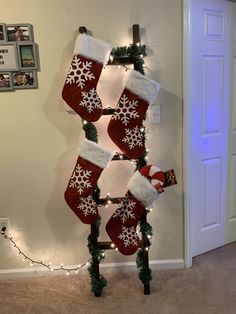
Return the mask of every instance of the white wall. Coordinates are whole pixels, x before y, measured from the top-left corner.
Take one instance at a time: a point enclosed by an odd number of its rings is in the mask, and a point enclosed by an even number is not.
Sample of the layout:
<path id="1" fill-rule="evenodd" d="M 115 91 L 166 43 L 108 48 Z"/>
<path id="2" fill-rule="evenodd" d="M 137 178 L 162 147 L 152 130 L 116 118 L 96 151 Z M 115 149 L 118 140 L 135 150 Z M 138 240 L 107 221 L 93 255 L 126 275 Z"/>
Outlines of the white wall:
<path id="1" fill-rule="evenodd" d="M 0 19 L 1 23 L 31 23 L 34 28 L 34 36 L 39 48 L 41 70 L 38 74 L 39 90 L 20 90 L 13 92 L 0 93 L 0 138 L 1 148 L 0 177 L 0 217 L 9 217 L 13 236 L 26 253 L 36 259 L 41 259 L 57 264 L 62 261 L 66 264 L 81 263 L 88 258 L 87 239 L 90 228 L 79 221 L 64 201 L 63 194 L 76 161 L 76 149 L 84 134 L 81 128 L 80 117 L 67 113 L 61 96 L 61 92 L 72 55 L 74 43 L 79 25 L 84 25 L 93 32 L 94 36 L 117 46 L 126 45 L 132 42 L 132 24 L 140 24 L 142 42 L 147 44 L 146 75 L 151 78 L 160 82 L 162 88 L 156 103 L 161 105 L 161 124 L 148 127 L 149 131 L 147 145 L 150 150 L 150 162 L 157 165 L 164 170 L 175 168 L 179 185 L 167 189 L 158 202 L 158 206 L 148 218 L 154 229 L 154 238 L 149 257 L 154 260 L 183 258 L 183 216 L 182 193 L 182 113 L 181 60 L 181 0 L 128 0 L 124 1 L 104 0 L 95 1 L 83 0 L 40 0 L 26 0 L 20 4 L 15 0 L 5 3 L 1 4 Z M 103 172 L 100 182 L 104 196 L 108 192 L 115 196 L 126 193 L 126 183 L 134 168 L 127 162 L 113 162 L 110 169 Z M 102 75 L 99 86 L 103 101 L 110 101 L 114 106 L 123 85 L 113 86 L 123 77 L 124 71 L 109 67 Z M 0 266 L 1 270 L 27 267 L 2 238 L 0 244 L 1 255 Z M 101 144 L 113 147 L 106 134 L 106 125 L 109 119 L 103 117 L 97 124 Z M 126 257 L 114 251 L 109 251 L 105 261 L 109 262 L 134 261 L 136 256 Z M 104 231 L 104 225 L 113 211 L 106 209 L 100 209 L 103 220 L 101 236 L 102 240 L 109 240 Z"/>

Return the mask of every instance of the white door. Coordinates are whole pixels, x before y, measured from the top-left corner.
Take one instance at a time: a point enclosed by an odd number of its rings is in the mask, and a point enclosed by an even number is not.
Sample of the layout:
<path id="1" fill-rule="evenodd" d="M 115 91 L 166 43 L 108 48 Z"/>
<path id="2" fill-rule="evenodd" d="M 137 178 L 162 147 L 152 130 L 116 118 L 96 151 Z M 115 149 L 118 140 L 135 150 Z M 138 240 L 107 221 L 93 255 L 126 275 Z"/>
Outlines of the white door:
<path id="1" fill-rule="evenodd" d="M 190 219 L 191 255 L 195 256 L 223 245 L 227 243 L 226 235 L 226 229 L 229 219 L 227 219 L 227 198 L 228 166 L 229 149 L 228 145 L 229 131 L 230 89 L 230 34 L 230 3 L 225 0 L 192 0 L 192 58 L 191 103 L 192 107 L 191 114 L 191 156 L 190 201 L 191 214 Z M 232 168 L 236 175 L 236 154 L 232 159 Z M 236 215 L 235 208 L 231 215 L 235 221 Z M 233 120 L 234 136 L 236 128 L 236 120 Z M 235 206 L 235 192 L 231 192 L 234 197 L 233 202 Z M 235 182 L 235 175 L 231 180 Z M 232 182 L 232 187 L 236 185 Z"/>
<path id="2" fill-rule="evenodd" d="M 230 71 L 231 79 L 230 109 L 229 132 L 229 144 L 228 175 L 229 180 L 228 195 L 228 211 L 227 215 L 226 238 L 226 242 L 228 243 L 236 240 L 236 3 L 230 3 L 230 27 L 232 30 L 231 45 L 230 49 L 231 53 L 231 73 Z"/>

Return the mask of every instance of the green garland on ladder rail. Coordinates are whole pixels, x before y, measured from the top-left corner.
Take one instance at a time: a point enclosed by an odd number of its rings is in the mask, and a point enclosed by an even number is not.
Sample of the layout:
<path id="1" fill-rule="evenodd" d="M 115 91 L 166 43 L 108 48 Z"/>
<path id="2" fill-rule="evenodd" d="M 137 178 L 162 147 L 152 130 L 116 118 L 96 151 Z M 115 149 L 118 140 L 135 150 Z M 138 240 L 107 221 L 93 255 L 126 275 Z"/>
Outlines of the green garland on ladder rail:
<path id="1" fill-rule="evenodd" d="M 130 44 L 129 46 L 125 46 L 114 48 L 113 48 L 111 52 L 111 56 L 113 57 L 115 62 L 117 62 L 117 64 L 122 64 L 122 57 L 127 57 L 132 59 L 132 61 L 135 65 L 135 69 L 141 73 L 144 74 L 144 70 L 143 65 L 144 67 L 144 62 L 143 57 L 146 56 L 146 51 L 145 53 L 146 47 L 146 45 Z"/>
<path id="2" fill-rule="evenodd" d="M 96 295 L 100 296 L 103 289 L 107 284 L 107 281 L 101 274 L 99 279 L 96 278 L 96 273 L 93 267 L 91 266 L 89 266 L 88 269 L 90 275 L 91 281 L 91 292 L 92 292 Z"/>
<path id="3" fill-rule="evenodd" d="M 103 252 L 97 244 L 92 241 L 92 236 L 91 233 L 88 237 L 88 246 L 90 254 L 92 257 L 92 261 L 89 267 L 88 266 L 88 270 L 91 280 L 91 291 L 96 295 L 101 295 L 101 292 L 106 285 L 107 285 L 107 281 L 101 274 L 99 278 L 97 278 L 95 269 L 93 263 L 94 262 L 100 263 L 100 261 L 105 258 L 104 257 Z M 101 223 L 101 218 L 99 217 L 94 224 L 96 231 L 97 238 L 99 235 L 99 227 Z"/>
<path id="4" fill-rule="evenodd" d="M 145 251 L 145 249 L 150 247 L 151 245 L 150 237 L 151 238 L 153 233 L 152 231 L 152 228 L 150 224 L 146 222 L 141 222 L 140 226 L 140 230 L 142 234 L 142 237 L 144 241 L 144 243 L 142 243 L 142 247 L 137 253 L 136 260 L 136 264 L 139 269 L 140 269 L 139 274 L 139 278 L 143 284 L 148 284 L 152 279 L 152 274 L 151 270 L 145 263 L 144 257 Z"/>
<path id="5" fill-rule="evenodd" d="M 87 139 L 97 143 L 98 141 L 98 136 L 96 127 L 90 122 L 88 122 L 84 120 L 82 120 L 83 130 L 85 131 L 85 135 Z"/>

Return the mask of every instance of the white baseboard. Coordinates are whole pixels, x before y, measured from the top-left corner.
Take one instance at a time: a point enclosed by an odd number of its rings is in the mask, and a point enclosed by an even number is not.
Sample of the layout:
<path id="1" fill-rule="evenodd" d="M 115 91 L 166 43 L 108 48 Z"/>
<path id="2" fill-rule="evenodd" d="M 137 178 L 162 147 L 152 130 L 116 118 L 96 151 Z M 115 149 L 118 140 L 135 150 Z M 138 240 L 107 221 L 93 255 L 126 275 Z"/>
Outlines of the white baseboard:
<path id="1" fill-rule="evenodd" d="M 182 259 L 173 259 L 171 260 L 150 260 L 149 263 L 150 267 L 153 271 L 156 270 L 164 270 L 183 269 L 184 267 L 184 260 Z M 133 270 L 137 270 L 136 262 L 122 262 L 120 263 L 101 263 L 100 267 L 102 270 L 102 272 L 118 272 L 120 271 L 125 272 Z"/>
<path id="2" fill-rule="evenodd" d="M 57 275 L 64 275 L 67 273 L 64 271 L 50 271 L 46 268 L 42 267 L 36 267 L 34 268 L 30 267 L 28 268 L 8 269 L 4 270 L 0 270 L 0 280 L 33 277 L 50 276 Z M 100 265 L 101 273 L 124 272 L 137 271 L 137 267 L 135 262 L 123 262 L 119 263 L 101 263 Z M 153 271 L 156 270 L 163 270 L 184 269 L 184 259 L 173 259 L 171 260 L 150 260 L 149 263 L 150 267 Z M 86 266 L 79 270 L 79 273 L 83 273 L 87 272 Z M 75 265 L 68 265 L 67 268 L 75 268 Z"/>

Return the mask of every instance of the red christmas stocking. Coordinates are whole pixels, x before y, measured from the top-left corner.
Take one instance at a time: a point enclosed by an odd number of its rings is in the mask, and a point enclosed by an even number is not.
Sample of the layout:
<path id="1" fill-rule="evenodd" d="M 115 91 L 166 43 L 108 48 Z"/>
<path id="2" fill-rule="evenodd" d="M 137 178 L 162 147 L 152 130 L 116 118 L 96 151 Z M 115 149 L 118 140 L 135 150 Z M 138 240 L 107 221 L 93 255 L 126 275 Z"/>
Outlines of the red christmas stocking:
<path id="1" fill-rule="evenodd" d="M 80 144 L 78 151 L 78 158 L 64 195 L 67 203 L 76 215 L 80 218 L 83 223 L 89 224 L 95 221 L 98 215 L 96 203 L 93 199 L 92 194 L 94 188 L 104 168 L 108 166 L 113 156 L 113 153 L 101 147 L 97 144 L 91 141 L 84 139 Z"/>
<path id="2" fill-rule="evenodd" d="M 102 106 L 101 101 L 96 91 L 96 87 L 103 67 L 108 61 L 111 48 L 109 44 L 85 34 L 79 34 L 76 41 L 73 59 L 66 78 L 62 93 L 62 96 L 65 101 L 75 112 L 79 114 L 81 118 L 90 122 L 97 121 L 100 117 L 102 113 Z"/>
<path id="3" fill-rule="evenodd" d="M 126 156 L 132 159 L 137 159 L 143 155 L 145 151 L 144 134 L 140 130 L 142 123 L 145 118 L 145 115 L 149 105 L 153 104 L 161 86 L 156 82 L 148 78 L 136 71 L 132 71 L 117 105 L 108 126 L 108 132 L 111 139 L 120 149 Z"/>
<path id="4" fill-rule="evenodd" d="M 164 185 L 165 177 L 162 171 L 158 168 L 153 166 L 149 166 L 151 169 L 152 175 L 150 175 L 150 179 L 144 176 L 151 173 L 144 167 L 134 174 L 128 184 L 128 188 L 129 190 L 115 212 L 106 225 L 106 230 L 112 241 L 121 253 L 125 255 L 130 255 L 135 253 L 140 246 L 140 240 L 137 234 L 136 229 L 138 223 L 146 207 L 151 206 L 154 201 L 159 197 L 159 193 L 153 185 L 158 186 L 159 190 Z M 151 179 L 154 174 L 155 174 L 155 179 Z M 149 182 L 149 180 L 154 180 L 153 182 Z"/>

